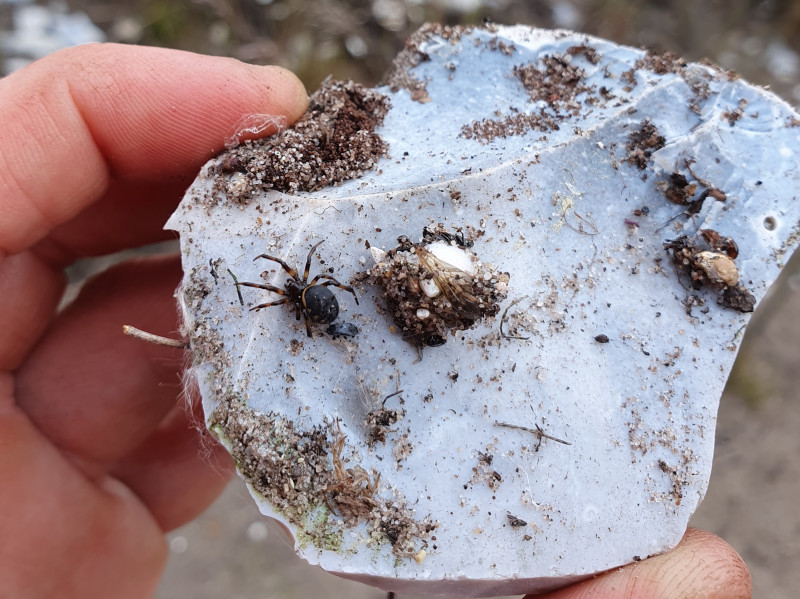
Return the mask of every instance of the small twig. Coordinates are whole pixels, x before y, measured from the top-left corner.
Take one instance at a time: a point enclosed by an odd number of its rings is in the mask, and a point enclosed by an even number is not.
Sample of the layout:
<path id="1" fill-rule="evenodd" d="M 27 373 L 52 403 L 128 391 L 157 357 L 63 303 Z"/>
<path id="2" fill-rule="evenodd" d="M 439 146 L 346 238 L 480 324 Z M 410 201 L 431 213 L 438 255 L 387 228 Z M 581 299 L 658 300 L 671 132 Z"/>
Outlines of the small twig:
<path id="1" fill-rule="evenodd" d="M 124 334 L 153 344 L 182 349 L 189 349 L 189 343 L 181 340 L 168 338 L 151 333 L 146 332 L 129 325 L 123 325 L 122 330 Z"/>
<path id="2" fill-rule="evenodd" d="M 329 208 L 333 208 L 336 212 L 341 213 L 341 210 L 337 208 L 333 205 L 332 204 L 327 206 L 321 211 L 315 211 L 313 212 L 317 215 L 321 215 L 325 213 Z"/>
<path id="3" fill-rule="evenodd" d="M 688 216 L 688 211 L 681 211 L 671 217 L 662 225 L 654 231 L 659 232 L 663 229 L 670 225 L 673 221 L 681 216 Z"/>
<path id="4" fill-rule="evenodd" d="M 226 269 L 234 281 L 239 300 L 240 300 L 240 305 L 244 306 L 244 303 L 243 298 L 237 277 L 234 274 L 230 269 Z"/>
<path id="5" fill-rule="evenodd" d="M 423 357 L 423 353 L 422 346 L 421 344 L 416 344 L 415 347 L 417 354 L 417 359 L 412 363 L 416 364 L 422 361 Z"/>
<path id="6" fill-rule="evenodd" d="M 694 178 L 705 187 L 708 189 L 714 189 L 714 187 L 707 181 L 703 179 L 696 174 L 692 168 L 692 164 L 696 163 L 694 159 L 685 159 L 684 164 L 687 169 Z"/>
<path id="7" fill-rule="evenodd" d="M 562 444 L 568 445 L 572 445 L 572 443 L 545 433 L 537 423 L 535 429 L 514 424 L 495 421 L 494 425 L 500 427 L 515 429 L 531 433 L 537 436 L 540 440 L 543 438 L 549 439 Z"/>
<path id="8" fill-rule="evenodd" d="M 392 397 L 396 396 L 403 393 L 405 391 L 401 390 L 398 390 L 388 395 L 383 399 L 382 406 L 385 406 L 386 401 Z"/>
<path id="9" fill-rule="evenodd" d="M 599 229 L 593 221 L 583 217 L 573 209 L 573 214 L 579 222 L 577 228 L 568 221 L 565 213 L 562 218 L 567 227 L 576 232 L 583 235 L 592 236 L 599 234 Z M 583 223 L 586 223 L 594 229 L 594 233 L 583 229 Z"/>
<path id="10" fill-rule="evenodd" d="M 210 271 L 216 285 L 218 282 L 218 274 L 213 259 L 209 258 L 209 263 Z"/>
<path id="11" fill-rule="evenodd" d="M 734 334 L 732 338 L 731 339 L 730 343 L 734 343 L 737 339 L 737 338 L 741 338 L 745 329 L 746 325 L 742 325 Z"/>
<path id="12" fill-rule="evenodd" d="M 527 340 L 531 338 L 528 336 L 515 336 L 504 334 L 503 326 L 507 318 L 507 314 L 510 308 L 511 308 L 528 296 L 523 296 L 518 298 L 506 307 L 501 317 L 500 324 L 500 329 L 501 337 L 508 339 L 514 339 Z"/>
<path id="13" fill-rule="evenodd" d="M 706 190 L 694 204 L 699 204 L 697 210 L 698 212 L 705 198 L 709 196 L 718 201 L 727 201 L 727 196 L 724 192 L 707 181 L 701 178 L 695 173 L 691 167 L 691 165 L 695 163 L 695 159 L 685 159 L 684 164 L 694 178 L 706 188 Z"/>

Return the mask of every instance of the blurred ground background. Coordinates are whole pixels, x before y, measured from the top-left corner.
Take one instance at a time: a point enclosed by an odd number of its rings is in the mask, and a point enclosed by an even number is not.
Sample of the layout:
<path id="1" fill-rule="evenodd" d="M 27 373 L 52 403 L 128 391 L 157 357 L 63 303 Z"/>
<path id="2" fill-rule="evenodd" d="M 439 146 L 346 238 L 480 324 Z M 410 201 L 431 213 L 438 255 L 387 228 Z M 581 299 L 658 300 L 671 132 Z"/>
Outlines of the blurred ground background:
<path id="1" fill-rule="evenodd" d="M 375 85 L 407 35 L 424 22 L 478 23 L 487 18 L 499 23 L 518 23 L 574 29 L 627 44 L 676 53 L 694 61 L 705 57 L 773 90 L 797 108 L 800 101 L 800 3 L 791 0 L 737 0 L 696 2 L 692 0 L 534 0 L 227 0 L 199 0 L 178 3 L 159 0 L 34 2 L 27 0 L 0 0 L 0 69 L 3 75 L 63 46 L 90 41 L 111 41 L 165 46 L 234 57 L 255 63 L 283 65 L 295 71 L 312 91 L 327 74 Z M 800 260 L 792 260 L 752 321 L 720 406 L 714 469 L 707 497 L 691 523 L 721 535 L 743 555 L 753 574 L 756 598 L 791 599 L 800 587 L 800 434 L 800 342 Z M 242 485 L 237 480 L 201 518 L 170 534 L 171 559 L 156 598 L 299 598 L 322 597 L 383 598 L 382 592 L 328 575 L 298 559 L 279 531 L 261 518 Z M 123 256 L 80 261 L 70 273 L 77 282 Z M 146 251 L 163 251 L 175 246 L 162 244 Z"/>

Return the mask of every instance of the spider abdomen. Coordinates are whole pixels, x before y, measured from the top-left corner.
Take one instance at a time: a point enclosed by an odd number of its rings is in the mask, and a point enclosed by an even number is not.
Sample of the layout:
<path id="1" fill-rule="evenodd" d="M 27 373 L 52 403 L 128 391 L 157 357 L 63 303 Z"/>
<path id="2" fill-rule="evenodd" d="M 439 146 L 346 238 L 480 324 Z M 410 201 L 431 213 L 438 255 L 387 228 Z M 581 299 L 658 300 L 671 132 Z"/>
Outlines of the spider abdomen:
<path id="1" fill-rule="evenodd" d="M 310 320 L 316 323 L 328 324 L 332 322 L 337 318 L 339 310 L 338 302 L 332 291 L 325 286 L 318 285 L 314 285 L 304 288 L 302 296 L 302 303 Z"/>

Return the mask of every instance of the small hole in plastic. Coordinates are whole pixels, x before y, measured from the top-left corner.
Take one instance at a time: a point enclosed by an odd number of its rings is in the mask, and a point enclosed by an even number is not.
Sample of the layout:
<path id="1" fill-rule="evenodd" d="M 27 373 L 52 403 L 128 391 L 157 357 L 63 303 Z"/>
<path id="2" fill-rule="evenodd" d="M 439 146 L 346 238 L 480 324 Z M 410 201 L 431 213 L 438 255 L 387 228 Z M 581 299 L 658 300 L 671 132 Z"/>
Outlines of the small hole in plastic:
<path id="1" fill-rule="evenodd" d="M 776 218 L 773 216 L 768 216 L 764 218 L 763 225 L 766 230 L 771 231 L 776 230 L 778 224 Z"/>

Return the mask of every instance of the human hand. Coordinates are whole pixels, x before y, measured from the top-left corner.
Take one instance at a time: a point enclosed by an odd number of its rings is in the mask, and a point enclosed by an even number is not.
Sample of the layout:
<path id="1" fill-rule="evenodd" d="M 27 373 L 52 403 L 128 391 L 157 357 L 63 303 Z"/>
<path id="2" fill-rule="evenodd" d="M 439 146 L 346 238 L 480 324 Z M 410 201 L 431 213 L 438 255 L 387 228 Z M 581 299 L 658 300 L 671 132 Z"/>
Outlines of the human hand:
<path id="1" fill-rule="evenodd" d="M 162 335 L 176 336 L 177 325 L 173 293 L 181 278 L 177 257 L 140 259 L 115 267 L 87 284 L 76 301 L 61 313 L 55 313 L 65 284 L 63 268 L 78 257 L 100 255 L 172 237 L 161 227 L 201 165 L 218 152 L 243 114 L 268 114 L 294 120 L 306 109 L 307 97 L 302 85 L 287 71 L 175 51 L 110 45 L 89 45 L 58 52 L 0 81 L 0 309 L 0 589 L 0 597 L 145 598 L 153 593 L 167 557 L 164 533 L 197 516 L 223 489 L 232 470 L 230 458 L 209 440 L 202 441 L 180 403 L 182 351 L 143 344 L 120 334 L 124 322 Z"/>
<path id="2" fill-rule="evenodd" d="M 670 552 L 606 572 L 591 579 L 546 595 L 530 595 L 522 599 L 687 599 L 701 597 L 705 599 L 749 599 L 752 595 L 752 583 L 748 568 L 734 549 L 717 536 L 701 530 L 689 528 L 677 547 Z"/>

